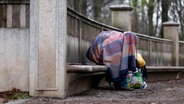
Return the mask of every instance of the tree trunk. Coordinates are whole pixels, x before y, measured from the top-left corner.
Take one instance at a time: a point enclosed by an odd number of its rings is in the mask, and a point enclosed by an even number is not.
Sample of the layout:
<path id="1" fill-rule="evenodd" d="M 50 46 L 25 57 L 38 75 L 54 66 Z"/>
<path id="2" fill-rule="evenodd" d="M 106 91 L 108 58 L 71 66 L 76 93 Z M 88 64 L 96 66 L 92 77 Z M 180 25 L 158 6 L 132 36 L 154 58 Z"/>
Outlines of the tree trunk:
<path id="1" fill-rule="evenodd" d="M 93 0 L 93 4 L 94 12 L 94 19 L 98 21 L 102 21 L 100 20 L 101 14 L 101 9 L 102 1 L 100 0 Z"/>
<path id="2" fill-rule="evenodd" d="M 132 31 L 134 32 L 138 32 L 139 28 L 138 30 L 138 9 L 137 11 L 138 7 L 137 9 L 138 5 L 138 0 L 134 0 L 133 2 L 132 0 L 133 6 L 134 10 L 133 8 L 134 12 L 133 10 L 133 18 Z"/>
<path id="3" fill-rule="evenodd" d="M 74 0 L 74 10 L 75 10 L 82 14 L 86 16 L 87 12 L 86 13 L 87 5 L 87 1 L 85 0 Z"/>
<path id="4" fill-rule="evenodd" d="M 162 2 L 161 6 L 162 4 L 162 23 L 169 21 L 168 20 L 168 13 L 170 1 L 168 0 L 164 0 L 160 1 Z M 161 33 L 160 31 L 161 35 L 160 33 L 162 39 L 163 37 L 163 27 L 161 27 Z"/>
<path id="5" fill-rule="evenodd" d="M 154 33 L 156 36 L 157 32 L 158 26 L 158 21 L 160 16 L 159 15 L 160 2 L 160 0 L 157 0 L 157 9 L 156 13 L 157 17 L 156 18 L 156 24 L 154 29 Z"/>
<path id="6" fill-rule="evenodd" d="M 149 28 L 149 34 L 150 36 L 154 36 L 153 31 L 153 20 L 154 6 L 154 0 L 149 0 L 148 9 L 148 14 Z"/>
<path id="7" fill-rule="evenodd" d="M 184 38 L 184 10 L 182 13 L 182 11 L 184 8 L 184 3 L 182 6 L 182 1 L 178 1 L 178 7 L 177 5 L 178 9 L 177 11 L 179 15 L 179 19 L 181 28 L 181 32 L 180 37 L 181 35 L 181 40 L 183 40 Z M 177 1 L 176 0 L 176 2 L 177 2 Z"/>

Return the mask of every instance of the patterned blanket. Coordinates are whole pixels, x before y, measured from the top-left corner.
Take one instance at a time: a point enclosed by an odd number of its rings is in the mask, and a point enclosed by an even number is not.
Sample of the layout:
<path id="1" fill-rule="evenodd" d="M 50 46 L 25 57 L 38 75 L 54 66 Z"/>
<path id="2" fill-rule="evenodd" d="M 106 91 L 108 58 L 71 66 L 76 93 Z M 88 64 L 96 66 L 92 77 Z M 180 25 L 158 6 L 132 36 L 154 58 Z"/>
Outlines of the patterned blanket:
<path id="1" fill-rule="evenodd" d="M 136 45 L 138 42 L 138 38 L 135 33 L 129 32 L 123 32 L 125 33 L 114 31 L 103 31 L 95 38 L 88 49 L 87 53 L 86 55 L 88 59 L 98 64 L 109 66 L 108 67 L 110 71 L 111 79 L 112 83 L 120 80 L 127 75 L 129 69 L 130 70 L 135 71 L 136 69 L 135 52 L 136 54 Z"/>

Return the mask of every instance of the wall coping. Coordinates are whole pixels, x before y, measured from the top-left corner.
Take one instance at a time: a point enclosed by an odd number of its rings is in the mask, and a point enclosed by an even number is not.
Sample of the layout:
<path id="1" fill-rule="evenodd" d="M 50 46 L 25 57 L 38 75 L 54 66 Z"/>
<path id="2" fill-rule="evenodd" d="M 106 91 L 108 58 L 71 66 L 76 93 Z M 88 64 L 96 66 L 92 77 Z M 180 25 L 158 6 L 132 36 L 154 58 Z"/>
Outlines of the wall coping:
<path id="1" fill-rule="evenodd" d="M 180 44 L 184 44 L 184 41 L 179 41 Z"/>
<path id="2" fill-rule="evenodd" d="M 109 10 L 116 11 L 132 11 L 133 9 L 131 6 L 127 5 L 113 5 L 109 7 L 111 9 Z"/>
<path id="3" fill-rule="evenodd" d="M 72 14 L 70 13 L 72 13 L 83 19 L 88 21 L 96 25 L 97 25 L 109 28 L 117 31 L 124 32 L 124 30 L 114 27 L 110 25 L 105 24 L 92 19 L 88 18 L 85 16 L 74 10 L 70 7 L 67 7 L 67 14 L 72 16 Z M 76 18 L 75 15 L 74 17 Z"/>
<path id="4" fill-rule="evenodd" d="M 67 65 L 66 69 L 67 67 L 67 72 L 70 73 L 87 73 L 85 72 L 89 73 L 102 72 L 104 72 L 108 69 L 107 66 L 101 65 Z"/>
<path id="5" fill-rule="evenodd" d="M 161 25 L 166 26 L 179 26 L 179 23 L 170 21 L 166 22 L 165 22 Z"/>
<path id="6" fill-rule="evenodd" d="M 0 3 L 1 4 L 30 4 L 30 1 L 28 0 L 1 0 Z"/>
<path id="7" fill-rule="evenodd" d="M 174 42 L 172 40 L 168 39 L 155 37 L 147 35 L 136 33 L 137 36 L 143 38 L 149 38 L 149 39 L 162 41 L 169 42 Z"/>
<path id="8" fill-rule="evenodd" d="M 148 66 L 146 67 L 148 72 L 184 72 L 184 67 L 176 66 Z"/>

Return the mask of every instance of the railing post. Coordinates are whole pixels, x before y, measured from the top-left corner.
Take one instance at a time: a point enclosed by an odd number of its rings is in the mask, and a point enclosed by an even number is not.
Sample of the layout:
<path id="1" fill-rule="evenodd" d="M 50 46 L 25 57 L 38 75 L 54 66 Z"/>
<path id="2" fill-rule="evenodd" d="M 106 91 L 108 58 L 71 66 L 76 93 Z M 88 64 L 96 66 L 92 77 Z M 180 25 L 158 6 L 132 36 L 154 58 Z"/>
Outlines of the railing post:
<path id="1" fill-rule="evenodd" d="M 67 7 L 66 0 L 30 0 L 30 76 L 29 91 L 31 96 L 40 96 L 55 97 L 64 98 L 66 95 L 66 67 L 65 69 L 66 63 L 66 54 L 67 26 Z"/>
<path id="2" fill-rule="evenodd" d="M 179 24 L 175 22 L 164 22 L 163 24 L 164 34 L 164 38 L 169 39 L 173 41 L 173 49 L 174 47 L 173 52 L 173 59 L 172 57 L 173 61 L 173 65 L 175 66 L 179 66 L 179 29 L 178 31 Z"/>
<path id="3" fill-rule="evenodd" d="M 111 14 L 111 20 L 112 26 L 122 29 L 126 31 L 131 31 L 131 12 L 133 8 L 129 6 L 123 5 L 112 5 L 114 6 L 110 6 Z"/>

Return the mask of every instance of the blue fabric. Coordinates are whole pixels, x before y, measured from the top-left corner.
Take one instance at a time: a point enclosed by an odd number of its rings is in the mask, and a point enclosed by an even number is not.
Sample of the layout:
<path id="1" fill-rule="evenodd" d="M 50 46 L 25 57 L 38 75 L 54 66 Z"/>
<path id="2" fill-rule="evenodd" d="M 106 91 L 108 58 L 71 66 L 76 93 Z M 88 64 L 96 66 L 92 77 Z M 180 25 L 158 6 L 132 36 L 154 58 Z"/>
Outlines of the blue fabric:
<path id="1" fill-rule="evenodd" d="M 125 77 L 126 78 L 122 78 L 122 80 L 120 82 L 120 86 L 121 88 L 129 86 L 128 85 L 127 78 Z"/>

